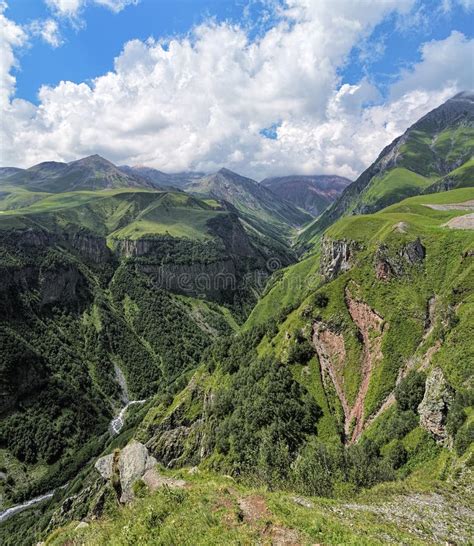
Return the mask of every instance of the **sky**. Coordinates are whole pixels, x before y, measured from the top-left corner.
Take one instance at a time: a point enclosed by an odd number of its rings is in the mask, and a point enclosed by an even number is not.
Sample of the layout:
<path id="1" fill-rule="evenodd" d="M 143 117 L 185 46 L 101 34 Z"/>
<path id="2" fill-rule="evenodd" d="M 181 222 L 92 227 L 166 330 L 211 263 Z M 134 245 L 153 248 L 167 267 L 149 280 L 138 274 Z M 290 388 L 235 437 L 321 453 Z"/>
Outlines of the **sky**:
<path id="1" fill-rule="evenodd" d="M 382 149 L 420 117 L 460 91 L 474 89 L 474 0 L 9 0 L 0 2 L 0 165 L 27 167 L 45 160 L 69 161 L 97 153 L 118 164 L 144 165 L 168 172 L 191 170 L 212 172 L 223 166 L 256 179 L 287 174 L 337 174 L 354 179 L 376 158 Z"/>

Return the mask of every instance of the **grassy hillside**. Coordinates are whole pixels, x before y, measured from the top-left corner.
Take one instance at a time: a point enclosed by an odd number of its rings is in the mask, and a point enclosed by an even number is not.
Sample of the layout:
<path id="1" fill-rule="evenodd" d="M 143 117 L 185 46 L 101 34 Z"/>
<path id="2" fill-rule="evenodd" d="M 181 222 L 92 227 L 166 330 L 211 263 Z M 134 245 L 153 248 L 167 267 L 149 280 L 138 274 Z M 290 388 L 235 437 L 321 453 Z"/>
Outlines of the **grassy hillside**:
<path id="1" fill-rule="evenodd" d="M 151 190 L 119 189 L 115 190 L 67 192 L 58 194 L 41 194 L 24 191 L 15 195 L 15 199 L 9 196 L 1 200 L 4 207 L 11 207 L 13 201 L 17 207 L 1 211 L 0 222 L 0 229 L 28 227 L 37 224 L 49 229 L 87 229 L 93 233 L 114 238 L 129 238 L 134 239 L 166 234 L 177 237 L 184 237 L 192 239 L 205 239 L 210 237 L 208 224 L 209 220 L 227 212 L 215 202 L 205 202 L 182 193 L 174 193 Z"/>
<path id="2" fill-rule="evenodd" d="M 474 399 L 472 391 L 474 348 L 469 331 L 474 315 L 474 231 L 449 229 L 446 222 L 470 213 L 465 209 L 474 198 L 473 188 L 409 198 L 376 214 L 344 218 L 327 231 L 318 254 L 281 272 L 271 283 L 240 334 L 219 341 L 204 354 L 203 364 L 185 389 L 168 401 L 156 396 L 134 434 L 137 439 L 145 443 L 161 463 L 182 470 L 157 469 L 172 485 L 152 491 L 138 481 L 135 488 L 137 499 L 130 505 L 121 508 L 111 495 L 100 520 L 77 527 L 85 513 L 49 534 L 46 544 L 61 545 L 70 540 L 88 544 L 157 543 L 209 544 L 288 541 L 299 544 L 385 544 L 389 541 L 418 545 L 453 541 L 468 545 L 473 528 L 472 503 L 469 493 L 474 453 Z M 361 391 L 364 372 L 361 366 L 366 352 L 376 351 L 363 400 L 363 423 L 357 443 L 347 441 L 342 404 L 324 368 L 313 332 L 321 332 L 320 324 L 344 345 L 343 390 L 351 405 Z M 440 369 L 450 400 L 442 410 L 447 437 L 443 441 L 427 429 L 419 405 L 427 396 L 427 377 Z M 325 280 L 328 242 L 353 241 L 350 267 Z M 379 333 L 374 325 L 365 339 L 363 322 L 376 314 L 384 321 Z M 419 239 L 426 251 L 415 259 L 408 245 Z M 380 276 L 382 259 L 393 266 L 392 273 Z M 302 284 L 292 295 L 284 281 Z M 184 488 L 173 486 L 175 480 L 185 480 Z"/>
<path id="3" fill-rule="evenodd" d="M 140 498 L 132 506 L 121 509 L 111 508 L 108 518 L 77 530 L 77 520 L 51 534 L 46 541 L 46 546 L 61 546 L 68 542 L 95 545 L 112 545 L 138 543 L 145 545 L 174 543 L 204 545 L 274 543 L 344 545 L 379 546 L 388 542 L 403 543 L 411 546 L 436 543 L 442 540 L 465 540 L 473 530 L 456 515 L 455 504 L 467 510 L 473 509 L 467 493 L 467 482 L 456 491 L 445 484 L 437 484 L 437 495 L 425 492 L 432 485 L 441 469 L 430 466 L 431 475 L 421 473 L 409 486 L 388 485 L 360 496 L 337 500 L 297 496 L 289 491 L 271 492 L 264 488 L 253 488 L 237 483 L 230 478 L 204 472 L 192 475 L 185 470 L 178 473 L 163 472 L 174 479 L 185 479 L 188 485 L 185 489 L 162 489 L 152 493 L 144 489 Z M 420 519 L 409 513 L 416 507 Z M 439 511 L 443 511 L 444 524 L 439 521 Z"/>
<path id="4" fill-rule="evenodd" d="M 205 543 L 275 541 L 279 538 L 302 544 L 385 544 L 389 539 L 410 544 L 433 544 L 452 539 L 467 545 L 472 527 L 472 506 L 466 486 L 470 482 L 474 453 L 474 397 L 472 390 L 474 347 L 469 333 L 474 315 L 474 231 L 449 228 L 448 221 L 467 215 L 474 199 L 474 189 L 466 188 L 443 193 L 412 197 L 375 214 L 343 218 L 326 232 L 317 254 L 277 274 L 240 333 L 221 337 L 203 353 L 199 368 L 185 388 L 170 397 L 154 396 L 133 433 L 164 466 L 157 471 L 172 480 L 170 487 L 151 492 L 140 482 L 135 487 L 137 499 L 131 506 L 119 507 L 111 490 L 100 520 L 77 529 L 77 519 L 88 519 L 88 508 L 49 536 L 48 544 L 62 544 L 71 539 L 89 544 L 168 543 L 172 536 L 182 543 Z M 185 487 L 173 485 L 177 479 L 185 479 Z M 97 480 L 97 473 L 89 472 L 87 480 Z"/>
<path id="5" fill-rule="evenodd" d="M 474 299 L 472 251 L 474 240 L 473 231 L 451 229 L 444 225 L 454 217 L 465 215 L 465 210 L 435 210 L 427 206 L 465 202 L 474 198 L 473 189 L 462 189 L 443 194 L 414 197 L 373 215 L 344 218 L 326 233 L 325 239 L 333 241 L 354 241 L 357 245 L 350 268 L 329 282 L 321 278 L 320 271 L 326 260 L 324 251 L 280 273 L 270 286 L 248 319 L 243 336 L 214 350 L 208 365 L 219 378 L 215 394 L 218 401 L 215 453 L 208 464 L 226 471 L 254 472 L 270 481 L 288 479 L 289 462 L 312 452 L 305 433 L 327 445 L 347 443 L 352 435 L 351 423 L 346 421 L 340 399 L 322 366 L 313 335 L 317 324 L 329 331 L 345 353 L 345 363 L 341 370 L 342 394 L 351 408 L 360 399 L 361 411 L 355 422 L 360 424 L 360 437 L 370 439 L 370 428 L 382 422 L 375 437 L 377 455 L 373 461 L 374 470 L 390 450 L 393 440 L 406 442 L 406 458 L 400 468 L 400 476 L 410 473 L 421 460 L 437 458 L 441 452 L 428 433 L 420 428 L 416 408 L 421 399 L 409 410 L 397 404 L 393 394 L 401 378 L 416 372 L 425 380 L 431 369 L 440 367 L 451 390 L 462 398 L 473 377 L 474 347 L 467 332 L 472 318 Z M 313 417 L 301 417 L 297 428 L 290 417 L 292 411 L 298 412 L 299 399 L 314 401 L 319 409 Z M 280 425 L 275 425 L 270 408 L 275 400 L 289 412 Z M 406 256 L 418 238 L 425 249 L 424 256 L 410 262 Z M 280 442 L 282 451 L 272 457 L 264 451 L 267 434 L 271 445 Z M 380 277 L 379 265 L 384 260 L 398 268 L 386 277 Z M 378 332 L 363 320 L 370 316 L 381 317 L 382 330 Z M 370 374 L 364 370 L 365 355 L 374 351 Z M 303 289 L 291 291 L 285 282 L 301 282 Z M 254 455 L 250 450 L 257 437 L 263 443 Z M 255 423 L 254 418 L 264 406 L 269 412 Z M 314 423 L 302 435 L 305 418 Z M 238 439 L 237 431 L 247 430 L 245 440 Z M 468 430 L 461 427 L 458 442 Z M 397 419 L 407 423 L 398 430 Z M 283 396 L 277 389 L 286 383 Z M 365 327 L 369 328 L 366 340 L 362 332 Z M 387 412 L 377 413 L 384 403 Z M 411 442 L 417 434 L 419 438 L 413 446 Z"/>
<path id="6" fill-rule="evenodd" d="M 412 194 L 417 194 L 430 185 L 432 180 L 409 170 L 403 167 L 397 167 L 382 176 L 374 178 L 371 183 L 364 192 L 363 198 L 366 205 L 369 209 L 376 205 L 382 200 L 389 202 L 398 202 Z"/>

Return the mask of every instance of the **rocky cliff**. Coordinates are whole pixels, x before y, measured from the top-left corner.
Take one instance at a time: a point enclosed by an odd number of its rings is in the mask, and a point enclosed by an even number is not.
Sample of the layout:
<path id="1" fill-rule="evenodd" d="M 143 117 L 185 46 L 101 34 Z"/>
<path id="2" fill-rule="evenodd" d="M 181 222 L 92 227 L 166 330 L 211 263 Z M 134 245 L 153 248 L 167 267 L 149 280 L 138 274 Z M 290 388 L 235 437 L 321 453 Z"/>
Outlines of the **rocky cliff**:
<path id="1" fill-rule="evenodd" d="M 349 270 L 352 266 L 354 261 L 355 253 L 361 249 L 361 245 L 355 241 L 351 240 L 334 240 L 325 236 L 322 241 L 320 268 L 320 272 L 327 281 L 333 280 L 340 274 Z"/>

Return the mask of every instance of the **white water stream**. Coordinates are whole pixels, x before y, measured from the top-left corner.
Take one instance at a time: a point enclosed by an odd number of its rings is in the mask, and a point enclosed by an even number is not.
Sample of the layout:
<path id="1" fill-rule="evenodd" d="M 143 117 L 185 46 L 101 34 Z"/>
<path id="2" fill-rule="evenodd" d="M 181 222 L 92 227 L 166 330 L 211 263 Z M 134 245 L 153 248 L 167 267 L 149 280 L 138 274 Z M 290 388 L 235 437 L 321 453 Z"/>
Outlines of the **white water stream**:
<path id="1" fill-rule="evenodd" d="M 48 499 L 52 498 L 54 494 L 54 491 L 52 491 L 39 496 L 29 500 L 22 504 L 17 505 L 9 508 L 1 512 L 0 513 L 0 524 L 6 520 L 13 515 L 22 511 L 28 508 L 33 505 Z"/>
<path id="2" fill-rule="evenodd" d="M 113 434 L 118 434 L 122 428 L 124 424 L 125 420 L 125 414 L 127 410 L 131 405 L 142 404 L 146 402 L 146 399 L 142 400 L 136 400 L 130 401 L 122 408 L 117 416 L 113 418 L 110 424 L 110 427 Z"/>
<path id="3" fill-rule="evenodd" d="M 3 511 L 0 511 L 0 524 L 8 519 L 12 516 L 34 505 L 47 500 L 51 499 L 54 495 L 55 491 L 66 488 L 69 484 L 68 482 L 62 486 L 52 491 L 45 493 L 27 501 L 21 504 L 13 506 Z"/>
<path id="4" fill-rule="evenodd" d="M 129 395 L 126 380 L 122 371 L 120 367 L 115 364 L 114 365 L 115 374 L 117 382 L 120 386 L 122 391 L 121 400 L 124 405 L 121 409 L 118 415 L 111 420 L 110 427 L 111 431 L 114 435 L 119 433 L 123 426 L 125 421 L 125 415 L 128 409 L 131 405 L 142 404 L 146 402 L 146 400 L 129 400 Z"/>

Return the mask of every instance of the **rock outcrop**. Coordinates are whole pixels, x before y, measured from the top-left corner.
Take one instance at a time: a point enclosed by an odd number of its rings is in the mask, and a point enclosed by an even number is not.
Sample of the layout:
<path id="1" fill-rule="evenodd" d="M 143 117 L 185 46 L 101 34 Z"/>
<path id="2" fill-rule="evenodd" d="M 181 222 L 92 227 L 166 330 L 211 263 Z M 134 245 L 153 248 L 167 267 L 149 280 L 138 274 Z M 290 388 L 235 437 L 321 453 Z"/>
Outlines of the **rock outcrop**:
<path id="1" fill-rule="evenodd" d="M 426 251 L 419 238 L 418 237 L 415 241 L 408 243 L 403 247 L 401 251 L 401 255 L 409 265 L 417 265 L 422 263 L 425 257 Z"/>
<path id="2" fill-rule="evenodd" d="M 424 396 L 422 401 L 418 407 L 418 411 L 420 418 L 420 426 L 430 432 L 437 441 L 441 443 L 445 443 L 449 441 L 448 434 L 445 427 L 448 409 L 453 399 L 453 393 L 451 388 L 446 381 L 443 373 L 440 368 L 434 368 L 427 377 Z"/>
<path id="3" fill-rule="evenodd" d="M 421 240 L 418 238 L 401 247 L 398 251 L 394 252 L 385 244 L 380 245 L 375 254 L 375 275 L 378 280 L 387 281 L 394 277 L 400 277 L 405 274 L 408 267 L 419 266 L 423 263 L 426 252 Z"/>
<path id="4" fill-rule="evenodd" d="M 352 268 L 354 253 L 362 248 L 359 242 L 344 239 L 340 240 L 334 240 L 324 237 L 322 241 L 320 268 L 321 275 L 328 281 L 335 279 L 340 274 Z"/>
<path id="5" fill-rule="evenodd" d="M 103 479 L 108 480 L 112 479 L 113 471 L 113 465 L 114 455 L 113 453 L 102 457 L 97 460 L 94 466 L 98 472 L 99 472 Z"/>
<path id="6" fill-rule="evenodd" d="M 143 477 L 146 472 L 154 467 L 157 463 L 156 459 L 150 455 L 147 448 L 141 443 L 134 441 L 126 446 L 120 453 L 118 464 L 120 480 L 122 491 L 121 502 L 127 502 L 133 499 L 133 492 L 132 488 L 135 481 Z"/>
<path id="7" fill-rule="evenodd" d="M 214 400 L 212 392 L 205 390 L 196 375 L 186 388 L 185 395 L 171 412 L 164 415 L 159 415 L 149 423 L 142 431 L 142 438 L 147 440 L 146 445 L 154 457 L 162 464 L 170 468 L 177 468 L 186 465 L 197 465 L 212 452 L 212 420 L 208 419 Z"/>
<path id="8" fill-rule="evenodd" d="M 133 500 L 134 496 L 133 491 L 133 484 L 144 476 L 146 472 L 153 468 L 157 464 L 157 460 L 150 455 L 146 446 L 134 440 L 117 454 L 111 454 L 97 460 L 95 467 L 105 481 L 114 480 L 115 475 L 119 480 L 120 484 L 115 484 L 114 489 L 121 491 L 120 502 L 124 503 Z"/>

